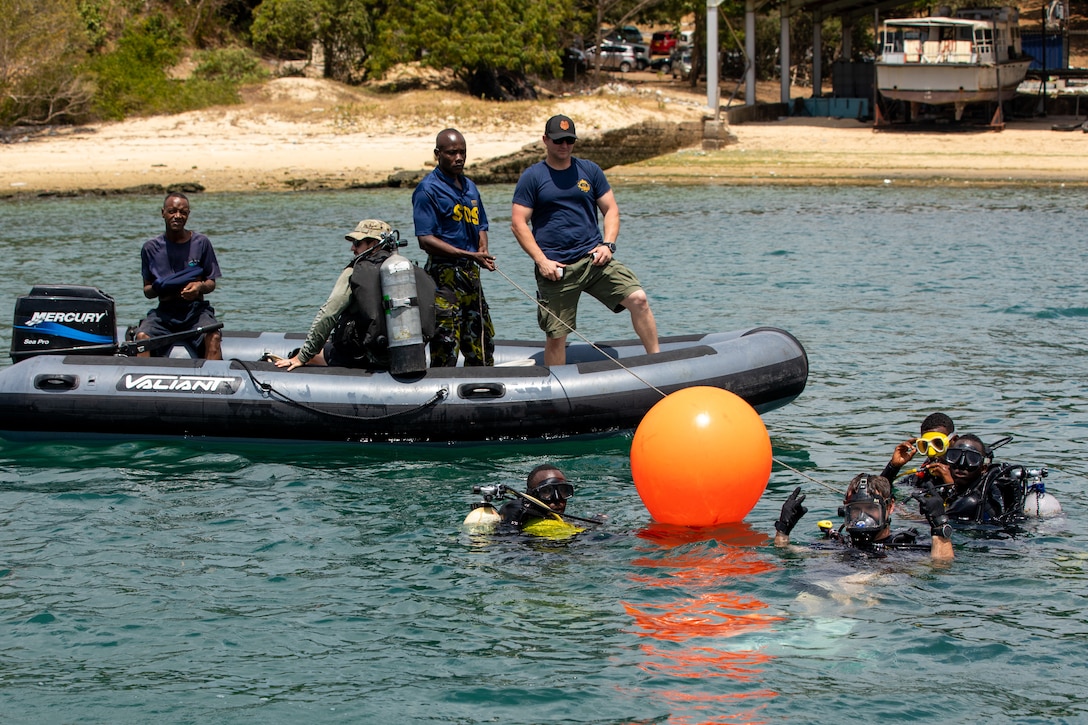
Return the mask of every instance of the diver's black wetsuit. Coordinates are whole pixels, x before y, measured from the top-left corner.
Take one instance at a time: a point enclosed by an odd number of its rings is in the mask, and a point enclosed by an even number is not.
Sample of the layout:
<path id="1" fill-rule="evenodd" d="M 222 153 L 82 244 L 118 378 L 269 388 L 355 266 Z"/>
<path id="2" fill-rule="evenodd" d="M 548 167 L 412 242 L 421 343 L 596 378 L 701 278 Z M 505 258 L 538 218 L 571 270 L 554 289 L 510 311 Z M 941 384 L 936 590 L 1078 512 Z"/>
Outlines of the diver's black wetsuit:
<path id="1" fill-rule="evenodd" d="M 864 541 L 855 539 L 844 532 L 842 526 L 837 530 L 828 532 L 826 540 L 834 543 L 839 547 L 848 547 L 861 552 L 882 554 L 892 550 L 902 550 L 931 551 L 931 541 L 919 542 L 920 532 L 913 528 L 892 530 L 889 536 L 877 541 Z"/>
<path id="2" fill-rule="evenodd" d="M 946 512 L 950 520 L 956 522 L 1007 525 L 1025 520 L 1024 503 L 1028 491 L 1023 475 L 1024 467 L 1008 464 L 994 464 L 972 487 L 964 491 L 960 491 L 953 487 L 940 487 L 946 503 Z"/>
<path id="3" fill-rule="evenodd" d="M 530 523 L 550 517 L 550 510 L 546 511 L 534 504 L 521 498 L 505 502 L 498 512 L 502 518 L 501 524 L 515 527 L 519 530 Z"/>

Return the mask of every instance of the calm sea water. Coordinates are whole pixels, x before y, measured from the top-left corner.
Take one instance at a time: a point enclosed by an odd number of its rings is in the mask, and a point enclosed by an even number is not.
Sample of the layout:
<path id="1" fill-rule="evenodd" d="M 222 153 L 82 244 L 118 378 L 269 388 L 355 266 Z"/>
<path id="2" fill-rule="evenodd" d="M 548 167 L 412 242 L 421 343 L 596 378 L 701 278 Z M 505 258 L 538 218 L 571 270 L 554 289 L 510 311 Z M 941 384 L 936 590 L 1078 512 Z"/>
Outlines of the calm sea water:
<path id="1" fill-rule="evenodd" d="M 764 416 L 777 460 L 818 480 L 822 487 L 777 464 L 766 494 L 742 525 L 710 532 L 657 527 L 640 503 L 630 477 L 629 438 L 483 446 L 227 445 L 198 441 L 0 443 L 0 703 L 5 723 L 689 723 L 870 721 L 1088 722 L 1088 605 L 1085 444 L 1088 439 L 1088 295 L 1084 281 L 1088 203 L 1082 191 L 891 187 L 804 189 L 641 186 L 617 189 L 624 220 L 619 250 L 648 287 L 662 335 L 765 324 L 787 328 L 807 346 L 812 372 L 807 390 L 794 404 Z M 775 551 L 765 538 L 788 491 L 801 484 L 811 509 L 794 538 L 812 539 L 817 519 L 833 517 L 844 483 L 859 471 L 879 472 L 893 447 L 935 409 L 953 414 L 959 428 L 992 440 L 1011 434 L 1003 458 L 1049 467 L 1048 485 L 1067 513 L 1011 534 L 956 534 L 956 561 L 940 567 L 915 554 L 868 562 L 817 550 Z M 225 274 L 213 301 L 223 322 L 237 329 L 305 329 L 349 254 L 342 235 L 363 217 L 386 218 L 411 237 L 409 191 L 195 197 L 190 226 L 212 236 Z M 140 292 L 138 246 L 161 227 L 158 198 L 0 201 L 0 299 L 11 305 L 35 283 L 90 284 L 113 294 L 122 320 L 135 322 L 148 307 Z M 459 529 L 476 484 L 519 484 L 533 464 L 556 460 L 578 486 L 571 513 L 608 515 L 607 525 L 567 542 L 470 536 Z M 510 187 L 485 188 L 500 269 L 531 291 L 531 266 L 508 232 Z M 537 339 L 532 303 L 498 274 L 486 286 L 500 337 Z M 631 338 L 628 319 L 586 303 L 579 322 L 593 339 Z M 0 327 L 0 347 L 10 345 L 9 316 Z M 407 256 L 423 259 L 413 240 Z"/>

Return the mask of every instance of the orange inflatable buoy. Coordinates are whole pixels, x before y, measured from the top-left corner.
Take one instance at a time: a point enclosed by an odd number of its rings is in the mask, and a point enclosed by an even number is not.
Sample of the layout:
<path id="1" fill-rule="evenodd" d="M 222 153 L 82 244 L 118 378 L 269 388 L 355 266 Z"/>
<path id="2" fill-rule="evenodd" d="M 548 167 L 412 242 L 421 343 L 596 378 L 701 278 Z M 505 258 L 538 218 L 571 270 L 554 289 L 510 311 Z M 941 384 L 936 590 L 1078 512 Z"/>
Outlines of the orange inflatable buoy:
<path id="1" fill-rule="evenodd" d="M 649 410 L 636 429 L 630 455 L 632 476 L 640 498 L 655 520 L 662 523 L 701 527 L 741 521 L 757 503 L 768 483 L 772 465 L 772 450 L 769 436 L 760 416 L 746 401 L 731 392 L 714 387 L 696 386 L 667 395 Z"/>

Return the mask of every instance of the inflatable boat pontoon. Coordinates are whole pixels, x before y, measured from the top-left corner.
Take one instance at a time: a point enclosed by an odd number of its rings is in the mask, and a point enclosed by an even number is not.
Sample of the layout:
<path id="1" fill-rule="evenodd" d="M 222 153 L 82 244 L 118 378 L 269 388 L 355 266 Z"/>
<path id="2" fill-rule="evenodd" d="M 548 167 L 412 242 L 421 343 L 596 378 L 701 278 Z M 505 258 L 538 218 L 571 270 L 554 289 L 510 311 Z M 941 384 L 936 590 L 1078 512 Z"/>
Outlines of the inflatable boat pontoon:
<path id="1" fill-rule="evenodd" d="M 105 294 L 91 288 L 54 286 L 32 290 L 35 310 L 17 308 L 12 344 L 14 364 L 0 371 L 0 434 L 6 438 L 53 437 L 81 434 L 137 437 L 164 436 L 341 441 L 428 441 L 455 442 L 533 439 L 607 433 L 633 429 L 663 394 L 702 384 L 731 390 L 763 413 L 787 404 L 804 390 L 809 369 L 804 348 L 791 334 L 777 328 L 759 327 L 728 332 L 661 338 L 661 352 L 647 356 L 638 340 L 569 345 L 566 365 L 543 367 L 543 342 L 496 342 L 495 368 L 438 368 L 408 375 L 309 366 L 288 372 L 260 359 L 267 354 L 286 357 L 306 339 L 303 333 L 251 333 L 223 330 L 223 361 L 196 360 L 184 346 L 173 347 L 169 357 L 134 357 L 115 354 L 100 332 L 65 332 L 69 337 L 36 341 L 43 324 L 58 329 L 94 315 L 64 301 Z M 49 298 L 52 312 L 41 313 L 39 300 Z"/>

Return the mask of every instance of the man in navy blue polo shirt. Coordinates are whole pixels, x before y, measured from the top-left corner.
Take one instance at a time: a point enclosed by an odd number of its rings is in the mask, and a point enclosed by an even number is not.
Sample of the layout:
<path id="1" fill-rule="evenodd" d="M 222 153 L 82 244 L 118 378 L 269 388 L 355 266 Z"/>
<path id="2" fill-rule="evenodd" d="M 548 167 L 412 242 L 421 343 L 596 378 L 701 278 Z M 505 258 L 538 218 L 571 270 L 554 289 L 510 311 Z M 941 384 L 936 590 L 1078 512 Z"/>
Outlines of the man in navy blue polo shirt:
<path id="1" fill-rule="evenodd" d="M 466 142 L 462 134 L 453 128 L 438 133 L 434 150 L 437 166 L 414 190 L 412 197 L 415 232 L 421 248 L 429 254 L 425 268 L 436 283 L 436 331 L 430 342 L 430 367 L 451 367 L 456 365 L 459 351 L 467 366 L 489 366 L 494 364 L 494 331 L 483 290 L 479 268 L 495 270 L 494 257 L 488 252 L 488 221 L 477 186 L 463 173 L 467 152 Z"/>

